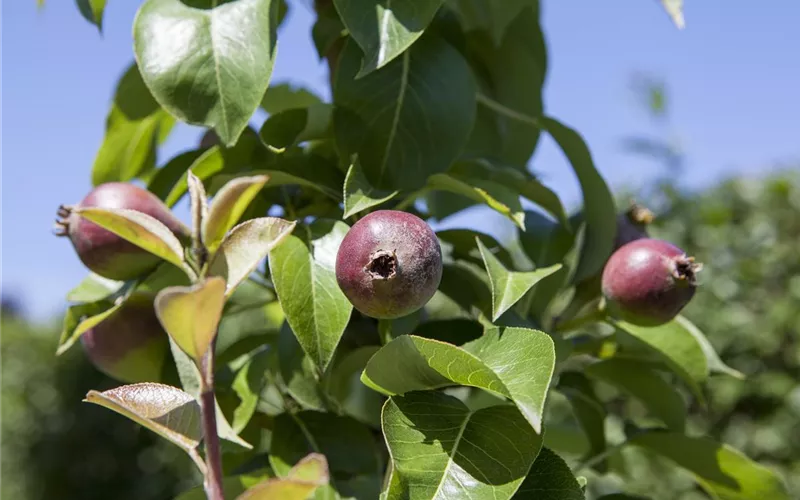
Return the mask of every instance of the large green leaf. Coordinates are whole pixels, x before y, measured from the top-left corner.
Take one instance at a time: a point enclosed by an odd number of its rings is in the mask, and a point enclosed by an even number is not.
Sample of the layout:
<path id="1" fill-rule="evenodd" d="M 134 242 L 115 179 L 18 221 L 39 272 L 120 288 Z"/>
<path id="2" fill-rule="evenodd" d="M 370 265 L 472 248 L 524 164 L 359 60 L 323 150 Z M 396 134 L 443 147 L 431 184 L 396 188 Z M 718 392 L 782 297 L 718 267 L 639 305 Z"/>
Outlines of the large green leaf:
<path id="1" fill-rule="evenodd" d="M 477 244 L 482 256 L 491 283 L 493 309 L 492 320 L 496 321 L 500 316 L 518 301 L 534 286 L 540 281 L 561 269 L 562 265 L 558 264 L 528 272 L 519 272 L 509 271 L 483 244 L 480 239 L 476 238 Z"/>
<path id="2" fill-rule="evenodd" d="M 406 334 L 393 340 L 374 355 L 367 365 L 362 375 L 362 381 L 369 386 L 387 395 L 405 394 L 411 391 L 428 390 L 455 385 L 478 387 L 509 398 L 516 404 L 536 433 L 541 432 L 542 413 L 545 399 L 554 368 L 555 354 L 552 339 L 542 332 L 520 328 L 493 328 L 486 331 L 481 338 L 459 347 L 447 343 Z"/>
<path id="3" fill-rule="evenodd" d="M 184 250 L 179 240 L 165 225 L 153 217 L 141 212 L 127 209 L 112 209 L 92 207 L 76 207 L 74 212 L 120 237 L 190 273 L 190 271 L 184 261 Z"/>
<path id="4" fill-rule="evenodd" d="M 509 24 L 499 45 L 495 45 L 489 32 L 484 30 L 474 31 L 467 34 L 468 47 L 473 65 L 477 66 L 485 81 L 481 90 L 502 106 L 530 117 L 540 117 L 544 111 L 542 92 L 548 64 L 544 37 L 540 27 L 538 8 L 525 8 Z M 482 113 L 471 136 L 469 149 L 473 154 L 498 159 L 517 168 L 524 168 L 536 147 L 540 133 L 539 127 L 534 123 L 501 114 Z M 492 10 L 508 12 L 518 9 L 518 0 L 502 0 L 502 5 L 497 2 L 485 2 L 497 4 Z M 537 7 L 538 2 L 530 2 L 532 7 Z"/>
<path id="5" fill-rule="evenodd" d="M 80 283 L 67 293 L 66 300 L 75 303 L 86 303 L 98 301 L 109 298 L 122 290 L 125 286 L 125 282 L 111 280 L 90 272 Z"/>
<path id="6" fill-rule="evenodd" d="M 406 498 L 411 500 L 462 498 L 490 498 L 498 500 L 511 498 L 523 480 L 541 447 L 541 436 L 534 433 L 516 407 L 508 405 L 494 406 L 473 411 L 456 398 L 435 392 L 413 392 L 403 396 L 393 396 L 384 407 L 382 418 L 384 433 L 397 479 L 394 489 L 401 494 L 391 498 Z"/>
<path id="7" fill-rule="evenodd" d="M 259 397 L 267 381 L 265 374 L 269 368 L 272 354 L 269 349 L 264 349 L 251 356 L 236 374 L 231 387 L 241 401 L 233 413 L 232 426 L 235 433 L 241 433 L 256 411 Z"/>
<path id="8" fill-rule="evenodd" d="M 704 403 L 704 396 L 700 387 L 700 383 L 704 382 L 709 374 L 708 362 L 704 351 L 693 335 L 674 320 L 665 324 L 651 327 L 642 326 L 622 321 L 614 321 L 613 325 L 629 336 L 637 340 L 639 345 L 643 345 L 647 351 L 654 354 L 661 360 L 684 381 L 700 401 Z"/>
<path id="9" fill-rule="evenodd" d="M 445 230 L 437 231 L 436 235 L 444 245 L 445 249 L 449 247 L 454 259 L 459 260 L 465 260 L 478 265 L 483 265 L 483 260 L 482 255 L 475 242 L 477 237 L 483 244 L 493 255 L 497 259 L 504 265 L 509 267 L 513 265 L 513 260 L 509 252 L 493 237 L 484 233 L 467 229 L 449 229 Z"/>
<path id="10" fill-rule="evenodd" d="M 444 172 L 458 155 L 466 142 L 473 124 L 475 108 L 475 86 L 471 72 L 463 57 L 443 40 L 434 36 L 424 36 L 412 48 L 381 70 L 357 79 L 361 54 L 356 44 L 351 41 L 346 43 L 338 65 L 334 90 L 334 102 L 340 109 L 333 115 L 337 145 L 347 157 L 357 153 L 370 184 L 382 189 L 415 189 L 422 186 L 430 174 Z"/>
<path id="11" fill-rule="evenodd" d="M 380 413 L 384 401 L 383 396 L 369 389 L 360 379 L 360 375 L 371 357 L 376 353 L 380 346 L 363 346 L 336 357 L 324 379 L 324 390 L 337 403 L 344 413 L 361 422 L 376 428 L 380 428 Z"/>
<path id="12" fill-rule="evenodd" d="M 542 499 L 565 500 L 584 500 L 585 496 L 578 482 L 569 467 L 562 458 L 548 448 L 542 447 L 530 470 L 514 496 L 514 500 L 537 500 Z"/>
<path id="13" fill-rule="evenodd" d="M 589 457 L 597 456 L 604 452 L 606 448 L 605 424 L 606 410 L 602 403 L 598 398 L 591 383 L 583 374 L 576 372 L 565 372 L 560 375 L 558 387 L 559 391 L 567 397 L 572 407 L 575 417 L 589 444 Z M 605 473 L 605 464 L 599 464 L 599 469 Z"/>
<path id="14" fill-rule="evenodd" d="M 639 434 L 630 438 L 630 443 L 643 447 L 668 458 L 694 475 L 701 486 L 713 496 L 722 500 L 788 500 L 790 496 L 786 486 L 782 479 L 770 470 L 752 461 L 740 452 L 727 445 L 716 442 L 708 438 L 694 438 L 679 433 L 654 431 Z"/>
<path id="15" fill-rule="evenodd" d="M 76 0 L 77 5 L 81 14 L 87 21 L 96 26 L 97 26 L 98 30 L 102 32 L 102 28 L 103 16 L 106 4 L 106 0 Z"/>
<path id="16" fill-rule="evenodd" d="M 421 35 L 433 19 L 443 0 L 334 0 L 334 4 L 346 28 L 365 54 L 358 78 L 386 65 L 408 49 Z"/>
<path id="17" fill-rule="evenodd" d="M 344 222 L 319 219 L 308 226 L 304 226 L 271 251 L 269 259 L 270 269 L 275 288 L 289 323 L 303 349 L 322 370 L 327 366 L 350 318 L 352 305 L 340 289 L 335 276 L 335 259 L 340 245 L 349 228 Z"/>
<path id="18" fill-rule="evenodd" d="M 365 175 L 359 161 L 356 159 L 349 168 L 344 183 L 344 219 L 355 214 L 386 202 L 395 197 L 399 191 L 385 192 L 381 192 L 377 190 L 370 184 Z"/>
<path id="19" fill-rule="evenodd" d="M 603 267 L 613 248 L 616 231 L 616 210 L 614 200 L 608 187 L 594 165 L 590 151 L 581 136 L 574 130 L 549 117 L 545 117 L 540 120 L 544 129 L 548 132 L 558 144 L 571 164 L 578 178 L 583 196 L 586 231 L 581 257 L 575 272 L 574 281 L 578 282 L 595 274 Z"/>
<path id="20" fill-rule="evenodd" d="M 157 315 L 162 325 L 170 336 L 186 354 L 197 361 L 201 360 L 210 347 L 217 333 L 217 327 L 221 319 L 225 298 L 225 281 L 218 277 L 212 277 L 190 287 L 170 287 L 161 291 L 156 298 L 155 305 Z"/>
<path id="21" fill-rule="evenodd" d="M 282 244 L 294 230 L 296 223 L 275 217 L 263 217 L 246 221 L 233 228 L 222 240 L 209 265 L 208 276 L 222 276 L 227 282 L 226 295 L 231 295 L 235 290 L 255 269 L 260 261 L 264 259 L 270 251 Z"/>
<path id="22" fill-rule="evenodd" d="M 198 445 L 202 437 L 200 406 L 192 396 L 174 387 L 155 383 L 141 383 L 119 387 L 103 392 L 89 391 L 84 401 L 106 407 L 134 421 L 158 434 L 188 452 L 193 451 Z"/>
<path id="23" fill-rule="evenodd" d="M 295 334 L 285 321 L 280 330 L 277 351 L 280 374 L 286 392 L 304 409 L 324 411 L 326 407 L 325 397 L 320 385 L 320 374 L 313 359 L 306 355 Z"/>
<path id="24" fill-rule="evenodd" d="M 292 414 L 284 413 L 275 418 L 269 461 L 278 476 L 284 476 L 288 474 L 292 464 L 312 451 L 324 455 L 328 463 L 331 479 L 331 484 L 338 493 L 346 498 L 359 483 L 366 480 L 372 484 L 370 492 L 358 498 L 377 498 L 380 487 L 381 466 L 378 456 L 376 443 L 368 427 L 351 418 L 332 414 L 312 411 L 303 411 Z"/>
<path id="25" fill-rule="evenodd" d="M 213 127 L 224 144 L 230 146 L 236 142 L 265 93 L 271 75 L 276 48 L 277 3 L 270 0 L 233 0 L 217 5 L 217 1 L 201 0 L 190 4 L 180 0 L 147 0 L 140 8 L 134 23 L 134 48 L 142 75 L 156 100 L 174 116 L 186 122 Z"/>
<path id="26" fill-rule="evenodd" d="M 677 431 L 683 431 L 685 423 L 687 409 L 682 397 L 673 385 L 669 383 L 649 364 L 634 360 L 619 358 L 613 358 L 589 365 L 585 369 L 586 375 L 598 379 L 615 386 L 642 402 L 651 414 L 660 419 L 670 428 Z"/>
<path id="27" fill-rule="evenodd" d="M 106 120 L 106 129 L 103 142 L 97 152 L 92 169 L 92 181 L 94 185 L 115 181 L 128 181 L 153 168 L 156 160 L 156 146 L 164 140 L 171 130 L 175 120 L 157 103 L 144 83 L 136 64 L 132 64 L 119 81 L 111 108 Z"/>
<path id="28" fill-rule="evenodd" d="M 490 32 L 494 45 L 500 45 L 509 26 L 519 15 L 525 7 L 532 6 L 538 8 L 538 0 L 504 0 L 500 2 L 489 0 L 454 0 L 453 5 L 462 25 L 466 31 L 483 30 Z"/>
<path id="29" fill-rule="evenodd" d="M 74 305 L 67 309 L 62 324 L 62 330 L 56 353 L 58 355 L 62 354 L 74 345 L 81 335 L 107 318 L 122 306 L 122 304 L 115 304 L 109 300 L 101 299 L 96 301 Z"/>

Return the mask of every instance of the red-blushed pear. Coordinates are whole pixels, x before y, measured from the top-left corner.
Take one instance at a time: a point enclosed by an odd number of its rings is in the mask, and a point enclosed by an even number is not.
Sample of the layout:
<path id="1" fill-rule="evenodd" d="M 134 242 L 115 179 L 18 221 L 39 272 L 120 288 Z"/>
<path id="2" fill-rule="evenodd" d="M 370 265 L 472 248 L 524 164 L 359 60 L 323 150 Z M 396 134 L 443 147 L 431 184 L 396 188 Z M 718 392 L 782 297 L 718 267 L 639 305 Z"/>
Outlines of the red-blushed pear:
<path id="1" fill-rule="evenodd" d="M 405 316 L 423 307 L 435 293 L 442 278 L 442 257 L 440 245 L 434 232 L 423 220 L 407 212 L 388 210 L 378 210 L 359 220 L 347 233 L 338 251 L 336 263 L 336 276 L 340 288 L 357 310 L 370 317 L 381 319 L 390 319 Z"/>
<path id="2" fill-rule="evenodd" d="M 57 235 L 69 237 L 79 258 L 87 268 L 99 275 L 109 279 L 123 281 L 138 278 L 154 268 L 161 262 L 160 258 L 90 221 L 74 212 L 74 207 L 62 205 L 58 210 Z M 152 193 L 133 184 L 118 182 L 111 182 L 97 186 L 76 206 L 81 208 L 92 207 L 112 209 L 128 209 L 144 213 L 158 220 L 180 238 L 187 238 L 189 234 L 188 228 L 179 220 L 161 200 Z"/>

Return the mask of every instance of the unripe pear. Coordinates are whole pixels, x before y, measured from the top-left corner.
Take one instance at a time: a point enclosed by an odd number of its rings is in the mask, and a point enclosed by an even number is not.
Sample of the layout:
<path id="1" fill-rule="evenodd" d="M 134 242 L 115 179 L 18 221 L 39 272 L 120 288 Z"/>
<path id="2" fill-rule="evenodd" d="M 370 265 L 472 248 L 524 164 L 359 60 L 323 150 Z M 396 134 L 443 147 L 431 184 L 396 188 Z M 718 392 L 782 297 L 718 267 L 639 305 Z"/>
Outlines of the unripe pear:
<path id="1" fill-rule="evenodd" d="M 134 294 L 125 301 L 121 307 L 94 327 L 83 334 L 80 338 L 87 356 L 96 367 L 111 377 L 126 383 L 155 382 L 160 381 L 162 371 L 169 347 L 168 338 L 155 313 L 153 296 L 149 294 Z"/>
<path id="2" fill-rule="evenodd" d="M 630 322 L 649 326 L 661 324 L 671 320 L 684 308 L 694 295 L 696 288 L 696 276 L 702 266 L 686 255 L 684 251 L 668 242 L 656 239 L 644 238 L 627 243 L 613 253 L 606 264 L 602 276 L 602 290 L 610 313 Z"/>
<path id="3" fill-rule="evenodd" d="M 161 262 L 160 258 L 75 213 L 74 207 L 62 206 L 58 210 L 57 230 L 56 234 L 60 236 L 69 236 L 78 256 L 85 266 L 97 274 L 109 279 L 123 281 L 138 278 L 155 267 Z M 183 223 L 175 217 L 168 207 L 153 193 L 129 183 L 111 182 L 95 187 L 77 206 L 82 208 L 91 207 L 128 209 L 134 210 L 150 215 L 167 226 L 179 238 L 187 238 L 190 232 Z"/>
<path id="4" fill-rule="evenodd" d="M 336 263 L 336 275 L 339 286 L 356 309 L 365 315 L 380 319 L 390 319 L 405 316 L 423 307 L 432 297 L 439 285 L 442 275 L 442 260 L 441 249 L 436 235 L 423 220 L 407 212 L 388 210 L 378 210 L 366 216 L 353 225 L 345 237 L 338 251 Z"/>

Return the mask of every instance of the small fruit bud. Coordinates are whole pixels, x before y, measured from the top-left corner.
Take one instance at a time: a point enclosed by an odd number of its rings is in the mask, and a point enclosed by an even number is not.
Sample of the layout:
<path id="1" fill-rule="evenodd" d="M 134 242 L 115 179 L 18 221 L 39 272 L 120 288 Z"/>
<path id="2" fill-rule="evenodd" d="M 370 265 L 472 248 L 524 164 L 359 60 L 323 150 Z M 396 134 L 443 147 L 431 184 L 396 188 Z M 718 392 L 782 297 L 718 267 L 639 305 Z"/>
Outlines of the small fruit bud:
<path id="1" fill-rule="evenodd" d="M 85 266 L 97 274 L 109 279 L 122 281 L 138 278 L 158 265 L 161 261 L 158 257 L 73 212 L 75 207 L 61 205 L 58 210 L 56 235 L 69 237 L 80 259 Z M 184 238 L 188 237 L 188 228 L 176 218 L 165 204 L 149 191 L 128 183 L 112 182 L 95 187 L 80 203 L 79 207 L 115 208 L 136 210 L 151 216 L 163 223 L 177 236 Z"/>
<path id="2" fill-rule="evenodd" d="M 155 314 L 153 296 L 139 294 L 131 297 L 115 312 L 80 337 L 84 349 L 92 363 L 99 369 L 108 375 L 120 381 L 130 383 L 159 381 L 168 350 L 168 337 Z"/>
<path id="3" fill-rule="evenodd" d="M 671 320 L 681 311 L 694 295 L 696 287 L 696 275 L 702 267 L 680 249 L 666 241 L 644 238 L 626 244 L 613 253 L 606 264 L 602 276 L 602 290 L 610 313 L 630 322 L 645 325 L 657 325 Z"/>
<path id="4" fill-rule="evenodd" d="M 388 210 L 372 212 L 354 224 L 342 242 L 336 259 L 336 275 L 340 288 L 358 311 L 373 318 L 390 319 L 405 316 L 423 307 L 432 297 L 439 285 L 442 274 L 442 262 L 441 249 L 436 235 L 423 220 L 407 212 Z"/>

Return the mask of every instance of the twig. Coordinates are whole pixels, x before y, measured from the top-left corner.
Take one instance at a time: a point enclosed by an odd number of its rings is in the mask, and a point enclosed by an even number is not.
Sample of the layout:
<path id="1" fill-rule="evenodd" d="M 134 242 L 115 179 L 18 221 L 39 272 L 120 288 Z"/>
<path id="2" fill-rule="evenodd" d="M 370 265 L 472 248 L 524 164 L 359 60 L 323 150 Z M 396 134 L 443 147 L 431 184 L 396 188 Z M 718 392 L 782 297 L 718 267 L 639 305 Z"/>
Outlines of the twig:
<path id="1" fill-rule="evenodd" d="M 208 500 L 224 500 L 223 483 L 223 477 L 221 459 L 220 445 L 216 421 L 216 404 L 215 400 L 213 375 L 214 359 L 214 345 L 213 342 L 203 360 L 201 404 L 206 462 L 206 470 L 204 486 Z"/>

